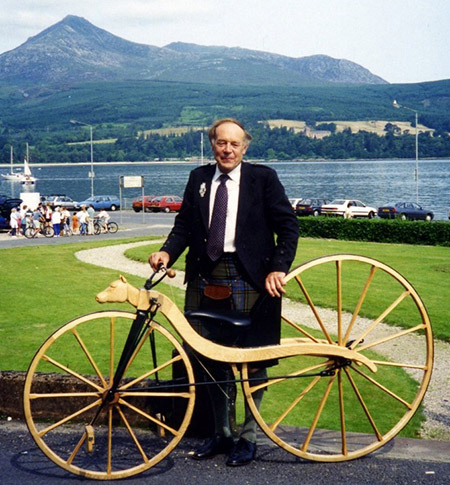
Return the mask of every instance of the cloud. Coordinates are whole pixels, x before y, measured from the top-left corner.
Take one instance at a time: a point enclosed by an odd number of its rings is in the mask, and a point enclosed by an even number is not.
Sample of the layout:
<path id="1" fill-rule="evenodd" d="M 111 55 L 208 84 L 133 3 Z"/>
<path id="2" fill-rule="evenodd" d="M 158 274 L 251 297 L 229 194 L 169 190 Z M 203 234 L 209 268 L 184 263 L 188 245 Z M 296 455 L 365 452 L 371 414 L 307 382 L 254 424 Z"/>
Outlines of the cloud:
<path id="1" fill-rule="evenodd" d="M 2 0 L 0 7 L 0 28 L 2 32 L 2 37 L 0 45 L 0 53 L 18 46 L 32 36 L 63 19 L 67 15 L 75 15 L 83 17 L 97 26 L 129 40 L 144 42 L 144 33 L 147 32 L 147 43 L 151 43 L 151 37 L 148 33 L 152 26 L 175 25 L 193 21 L 200 16 L 204 16 L 210 14 L 218 0 L 197 0 L 133 0 L 129 1 L 117 0 L 55 0 Z"/>

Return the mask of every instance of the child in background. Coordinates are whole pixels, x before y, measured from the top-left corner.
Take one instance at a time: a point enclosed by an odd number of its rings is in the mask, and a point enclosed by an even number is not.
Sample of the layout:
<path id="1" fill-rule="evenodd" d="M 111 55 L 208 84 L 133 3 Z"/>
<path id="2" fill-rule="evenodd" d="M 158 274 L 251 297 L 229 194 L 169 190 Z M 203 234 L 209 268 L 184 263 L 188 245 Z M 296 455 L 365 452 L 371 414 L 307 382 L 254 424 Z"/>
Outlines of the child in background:
<path id="1" fill-rule="evenodd" d="M 78 219 L 77 212 L 73 212 L 72 223 L 72 230 L 74 235 L 77 234 L 79 234 L 79 223 Z"/>

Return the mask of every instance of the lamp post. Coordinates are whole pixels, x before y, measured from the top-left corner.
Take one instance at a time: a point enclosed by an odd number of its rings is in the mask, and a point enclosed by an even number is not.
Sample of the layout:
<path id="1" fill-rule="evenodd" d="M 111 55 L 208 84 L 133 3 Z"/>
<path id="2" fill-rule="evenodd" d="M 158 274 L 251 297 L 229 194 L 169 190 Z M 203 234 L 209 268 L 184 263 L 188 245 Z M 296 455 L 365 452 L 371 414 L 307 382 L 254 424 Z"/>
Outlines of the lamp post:
<path id="1" fill-rule="evenodd" d="M 401 105 L 395 100 L 393 102 L 393 107 L 399 109 L 404 109 L 415 113 L 415 163 L 416 161 L 415 168 L 416 191 L 416 202 L 419 203 L 419 180 L 418 157 L 418 111 L 414 109 Z"/>
<path id="2" fill-rule="evenodd" d="M 88 126 L 90 131 L 90 158 L 91 168 L 89 173 L 89 177 L 91 181 L 91 197 L 95 196 L 94 195 L 94 181 L 95 175 L 93 165 L 93 128 L 90 124 L 76 120 L 70 120 L 70 123 L 76 125 L 81 125 Z"/>

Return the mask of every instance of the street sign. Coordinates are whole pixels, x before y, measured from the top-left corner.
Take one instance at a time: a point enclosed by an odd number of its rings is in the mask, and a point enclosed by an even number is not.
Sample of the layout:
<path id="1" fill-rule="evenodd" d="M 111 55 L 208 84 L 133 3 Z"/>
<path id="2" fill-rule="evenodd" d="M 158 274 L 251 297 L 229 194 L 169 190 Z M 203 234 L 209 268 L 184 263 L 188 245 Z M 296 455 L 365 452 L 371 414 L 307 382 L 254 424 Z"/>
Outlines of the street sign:
<path id="1" fill-rule="evenodd" d="M 133 188 L 144 187 L 144 177 L 142 176 L 121 176 L 120 179 L 120 186 L 123 188 Z"/>

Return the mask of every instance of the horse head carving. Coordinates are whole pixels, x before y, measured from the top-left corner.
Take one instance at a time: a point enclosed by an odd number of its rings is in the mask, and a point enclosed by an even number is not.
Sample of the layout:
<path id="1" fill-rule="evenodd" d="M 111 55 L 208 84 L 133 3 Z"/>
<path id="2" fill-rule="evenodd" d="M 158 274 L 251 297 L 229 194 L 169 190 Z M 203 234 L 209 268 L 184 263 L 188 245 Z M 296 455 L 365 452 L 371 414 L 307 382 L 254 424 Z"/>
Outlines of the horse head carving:
<path id="1" fill-rule="evenodd" d="M 128 283 L 125 277 L 121 276 L 118 280 L 113 281 L 106 289 L 96 295 L 97 302 L 102 303 L 115 302 L 122 303 L 127 301 L 137 308 L 138 305 L 141 291 L 146 291 L 144 290 L 140 290 Z"/>

